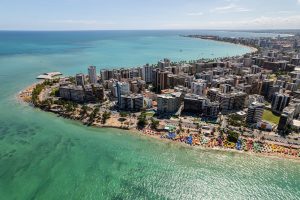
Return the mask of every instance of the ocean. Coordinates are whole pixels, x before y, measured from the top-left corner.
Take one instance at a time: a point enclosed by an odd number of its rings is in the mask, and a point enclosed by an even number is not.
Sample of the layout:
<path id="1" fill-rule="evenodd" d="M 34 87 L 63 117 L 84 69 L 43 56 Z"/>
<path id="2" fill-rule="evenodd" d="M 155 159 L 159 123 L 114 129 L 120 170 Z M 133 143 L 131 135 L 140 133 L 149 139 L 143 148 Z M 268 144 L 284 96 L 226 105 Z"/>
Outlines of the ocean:
<path id="1" fill-rule="evenodd" d="M 100 69 L 111 68 L 141 66 L 147 63 L 156 63 L 159 59 L 168 58 L 175 61 L 240 55 L 249 52 L 250 48 L 225 43 L 180 37 L 183 34 L 194 34 L 217 35 L 229 37 L 243 36 L 244 37 L 275 36 L 277 34 L 218 31 L 181 31 L 88 31 L 66 32 L 24 32 L 4 31 L 0 32 L 0 199 L 6 200 L 15 199 L 205 199 L 300 199 L 300 166 L 299 162 L 277 158 L 267 158 L 254 155 L 198 149 L 157 140 L 126 131 L 111 129 L 99 129 L 84 126 L 77 122 L 59 118 L 50 113 L 46 113 L 20 102 L 16 98 L 18 92 L 36 81 L 35 77 L 43 72 L 59 71 L 66 75 L 74 75 L 79 72 L 87 73 L 88 65 L 96 65 L 99 74 Z"/>

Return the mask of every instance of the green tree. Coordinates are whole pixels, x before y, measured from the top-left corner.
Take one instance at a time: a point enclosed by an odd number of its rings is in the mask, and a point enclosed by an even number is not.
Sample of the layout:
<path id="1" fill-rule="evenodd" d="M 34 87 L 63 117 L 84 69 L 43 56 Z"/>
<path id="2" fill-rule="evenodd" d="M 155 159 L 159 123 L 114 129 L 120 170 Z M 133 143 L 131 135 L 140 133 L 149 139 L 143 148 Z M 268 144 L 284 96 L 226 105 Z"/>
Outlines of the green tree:
<path id="1" fill-rule="evenodd" d="M 233 142 L 236 143 L 240 135 L 239 133 L 232 131 L 229 130 L 227 133 L 228 135 L 227 134 L 227 139 L 229 142 Z"/>
<path id="2" fill-rule="evenodd" d="M 102 115 L 102 124 L 105 124 L 108 118 L 109 119 L 111 115 L 111 113 L 110 112 L 105 111 Z"/>
<path id="3" fill-rule="evenodd" d="M 80 114 L 84 116 L 85 115 L 88 113 L 88 107 L 85 105 L 84 104 L 81 108 L 81 110 Z"/>
<path id="4" fill-rule="evenodd" d="M 159 121 L 154 119 L 155 118 L 151 118 L 151 128 L 153 129 L 157 129 L 158 125 L 159 125 Z"/>
<path id="5" fill-rule="evenodd" d="M 58 97 L 59 95 L 59 89 L 55 88 L 51 91 L 50 96 L 53 96 Z"/>
<path id="6" fill-rule="evenodd" d="M 95 108 L 91 114 L 90 114 L 89 118 L 89 122 L 92 123 L 93 123 L 96 117 L 99 112 L 99 108 Z"/>
<path id="7" fill-rule="evenodd" d="M 120 117 L 127 117 L 128 115 L 128 113 L 126 112 L 120 112 Z"/>
<path id="8" fill-rule="evenodd" d="M 138 127 L 143 128 L 148 124 L 146 117 L 146 115 L 147 114 L 143 113 L 138 117 L 138 122 L 137 123 Z"/>

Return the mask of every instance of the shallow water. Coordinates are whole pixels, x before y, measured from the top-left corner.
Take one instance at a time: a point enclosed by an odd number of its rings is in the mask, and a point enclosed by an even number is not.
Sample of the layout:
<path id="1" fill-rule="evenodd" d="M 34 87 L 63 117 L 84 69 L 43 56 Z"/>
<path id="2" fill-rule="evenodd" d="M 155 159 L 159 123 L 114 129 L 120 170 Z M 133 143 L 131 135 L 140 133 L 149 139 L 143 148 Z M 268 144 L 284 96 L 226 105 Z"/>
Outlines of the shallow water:
<path id="1" fill-rule="evenodd" d="M 44 32 L 40 33 L 22 32 L 0 32 L 0 172 L 0 199 L 165 199 L 300 199 L 300 167 L 299 162 L 274 158 L 265 158 L 243 154 L 195 149 L 140 136 L 129 132 L 112 129 L 98 129 L 85 127 L 76 122 L 59 118 L 52 114 L 42 112 L 17 101 L 15 96 L 21 89 L 34 82 L 34 78 L 41 73 L 58 70 L 66 74 L 74 74 L 81 71 L 86 73 L 87 66 L 92 64 L 102 68 L 116 66 L 130 66 L 141 65 L 147 62 L 153 63 L 166 56 L 173 60 L 192 59 L 203 57 L 216 57 L 246 53 L 250 50 L 244 47 L 221 43 L 178 37 L 181 32 L 156 31 L 144 32 L 135 31 L 133 32 Z M 231 34 L 224 32 L 218 34 Z"/>

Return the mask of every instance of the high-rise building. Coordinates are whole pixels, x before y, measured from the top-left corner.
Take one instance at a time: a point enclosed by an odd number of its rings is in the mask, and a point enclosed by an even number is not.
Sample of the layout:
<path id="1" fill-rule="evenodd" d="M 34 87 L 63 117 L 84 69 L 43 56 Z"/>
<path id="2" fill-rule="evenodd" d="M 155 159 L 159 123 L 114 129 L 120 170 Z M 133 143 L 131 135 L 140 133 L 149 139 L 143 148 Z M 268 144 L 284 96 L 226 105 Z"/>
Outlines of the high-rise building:
<path id="1" fill-rule="evenodd" d="M 248 103 L 247 101 L 248 105 L 249 106 L 254 102 L 264 103 L 264 97 L 260 95 L 256 94 L 252 95 L 249 95 L 248 98 Z"/>
<path id="2" fill-rule="evenodd" d="M 251 58 L 244 58 L 244 63 L 243 61 L 244 67 L 251 67 L 253 62 Z"/>
<path id="3" fill-rule="evenodd" d="M 213 118 L 217 118 L 220 111 L 220 104 L 217 102 L 212 102 L 208 101 L 204 108 L 204 115 L 207 117 Z"/>
<path id="4" fill-rule="evenodd" d="M 85 85 L 85 75 L 81 73 L 80 74 L 76 74 L 75 81 L 77 86 L 80 86 L 78 85 L 83 86 Z"/>
<path id="5" fill-rule="evenodd" d="M 142 76 L 143 80 L 147 83 L 152 83 L 152 76 L 153 66 L 151 66 L 148 64 L 147 64 L 143 66 L 142 71 Z"/>
<path id="6" fill-rule="evenodd" d="M 203 113 L 204 108 L 207 103 L 207 101 L 210 101 L 205 97 L 201 97 L 200 95 L 192 94 L 186 94 L 184 98 L 184 111 L 186 112 L 199 114 L 199 115 Z"/>
<path id="7" fill-rule="evenodd" d="M 156 91 L 158 92 L 160 91 L 168 88 L 168 74 L 170 74 L 170 72 L 166 71 L 161 71 L 157 70 L 155 75 L 156 81 L 155 79 L 156 83 L 156 84 L 153 85 L 156 87 Z"/>
<path id="8" fill-rule="evenodd" d="M 278 126 L 277 130 L 278 129 L 280 131 L 285 132 L 287 128 L 287 125 L 291 124 L 295 111 L 295 109 L 296 108 L 288 106 L 290 107 L 286 107 L 283 111 L 280 117 L 279 123 Z"/>
<path id="9" fill-rule="evenodd" d="M 264 80 L 262 84 L 261 95 L 262 95 L 266 98 L 268 98 L 269 92 L 270 89 L 273 84 L 273 81 L 271 80 L 265 79 L 267 80 Z"/>
<path id="10" fill-rule="evenodd" d="M 276 93 L 280 91 L 281 87 L 282 86 L 276 85 L 271 85 L 269 88 L 269 94 L 267 95 L 267 99 L 268 101 L 272 101 L 273 97 L 275 94 Z"/>
<path id="11" fill-rule="evenodd" d="M 100 72 L 102 82 L 103 81 L 109 80 L 108 75 L 108 70 L 104 69 L 103 68 Z"/>
<path id="12" fill-rule="evenodd" d="M 198 73 L 195 75 L 197 79 L 199 79 L 206 80 L 209 84 L 213 79 L 213 72 L 212 71 L 208 71 L 206 72 Z"/>
<path id="13" fill-rule="evenodd" d="M 130 79 L 140 77 L 139 69 L 137 68 L 132 68 L 130 69 L 129 70 L 129 77 Z"/>
<path id="14" fill-rule="evenodd" d="M 293 98 L 300 99 L 300 90 L 295 90 L 297 91 L 293 91 Z"/>
<path id="15" fill-rule="evenodd" d="M 199 95 L 202 96 L 206 94 L 207 85 L 206 81 L 202 80 L 194 80 L 196 81 L 192 82 L 191 89 L 193 94 Z"/>
<path id="16" fill-rule="evenodd" d="M 186 94 L 184 100 L 184 111 L 190 113 L 201 115 L 212 118 L 216 118 L 218 116 L 220 109 L 220 104 L 217 102 L 211 102 L 208 98 L 201 96 L 193 94 Z"/>
<path id="17" fill-rule="evenodd" d="M 272 111 L 279 114 L 282 112 L 285 107 L 287 107 L 290 101 L 290 99 L 291 99 L 289 94 L 282 93 L 276 92 L 273 96 L 271 106 L 272 104 Z"/>
<path id="18" fill-rule="evenodd" d="M 250 124 L 256 123 L 261 121 L 262 119 L 263 114 L 264 110 L 264 104 L 257 102 L 253 102 L 253 104 L 252 102 L 250 106 L 249 104 L 247 115 L 246 122 Z"/>
<path id="19" fill-rule="evenodd" d="M 217 100 L 217 95 L 219 92 L 220 91 L 216 88 L 210 88 L 207 93 L 207 97 L 213 102 Z"/>
<path id="20" fill-rule="evenodd" d="M 158 63 L 158 69 L 163 70 L 165 70 L 166 67 L 170 67 L 170 65 L 171 61 L 169 59 L 165 58 L 164 60 L 160 60 Z"/>
<path id="21" fill-rule="evenodd" d="M 220 103 L 220 111 L 223 113 L 227 113 L 234 110 L 241 110 L 244 108 L 246 101 L 247 94 L 243 92 L 235 92 L 224 94 L 226 93 L 222 93 L 219 91 L 213 90 L 213 88 L 209 90 L 208 97 L 212 102 L 216 101 Z"/>
<path id="22" fill-rule="evenodd" d="M 173 113 L 177 112 L 180 107 L 181 103 L 180 97 L 181 99 L 181 93 L 179 92 L 175 93 L 162 95 L 158 95 L 157 98 L 157 112 L 161 114 Z"/>
<path id="23" fill-rule="evenodd" d="M 140 111 L 144 106 L 143 95 L 139 94 L 134 94 L 130 95 L 121 95 L 121 101 L 120 108 L 121 110 L 134 111 Z"/>
<path id="24" fill-rule="evenodd" d="M 100 72 L 102 82 L 103 81 L 110 80 L 112 77 L 113 79 L 113 73 L 114 75 L 113 70 L 102 69 Z"/>
<path id="25" fill-rule="evenodd" d="M 129 83 L 125 82 L 117 82 L 115 88 L 116 86 L 116 92 L 118 100 L 119 107 L 121 104 L 121 96 L 124 95 L 129 95 L 130 93 L 130 88 Z"/>
<path id="26" fill-rule="evenodd" d="M 103 85 L 96 84 L 94 85 L 85 85 L 84 88 L 82 86 L 68 85 L 63 85 L 59 87 L 59 93 L 60 97 L 66 100 L 68 100 L 80 103 L 89 103 L 89 102 L 93 103 L 98 102 L 102 102 L 104 99 L 104 90 L 102 86 Z"/>
<path id="27" fill-rule="evenodd" d="M 261 68 L 259 66 L 255 65 L 254 64 L 251 68 L 251 72 L 252 74 L 256 74 L 261 72 Z"/>
<path id="28" fill-rule="evenodd" d="M 97 79 L 96 68 L 95 66 L 91 66 L 88 68 L 89 82 L 92 84 L 96 84 L 97 83 Z"/>
<path id="29" fill-rule="evenodd" d="M 223 93 L 227 93 L 231 92 L 232 88 L 232 86 L 228 84 L 221 84 L 220 87 L 221 92 Z"/>

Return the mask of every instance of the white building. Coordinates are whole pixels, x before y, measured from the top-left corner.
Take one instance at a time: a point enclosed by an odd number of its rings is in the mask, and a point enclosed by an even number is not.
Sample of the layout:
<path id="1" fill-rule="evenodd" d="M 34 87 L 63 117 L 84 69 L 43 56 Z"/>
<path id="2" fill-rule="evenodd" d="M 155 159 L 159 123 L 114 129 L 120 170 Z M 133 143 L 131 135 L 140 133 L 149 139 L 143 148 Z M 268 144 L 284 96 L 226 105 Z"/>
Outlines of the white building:
<path id="1" fill-rule="evenodd" d="M 198 95 L 202 96 L 206 94 L 207 84 L 205 80 L 204 80 L 198 79 L 200 80 L 197 80 L 193 82 L 192 83 L 191 87 L 192 93 Z"/>

